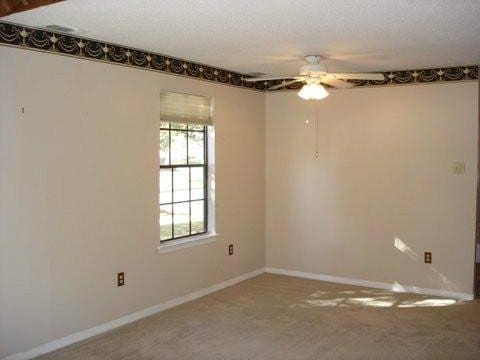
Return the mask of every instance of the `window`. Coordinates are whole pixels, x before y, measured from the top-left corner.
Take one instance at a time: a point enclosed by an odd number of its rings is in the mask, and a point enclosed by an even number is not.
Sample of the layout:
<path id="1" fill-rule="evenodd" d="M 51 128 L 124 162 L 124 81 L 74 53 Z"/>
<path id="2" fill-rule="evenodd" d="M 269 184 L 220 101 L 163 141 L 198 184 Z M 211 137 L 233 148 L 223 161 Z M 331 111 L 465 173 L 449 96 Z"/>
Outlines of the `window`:
<path id="1" fill-rule="evenodd" d="M 207 192 L 208 174 L 207 131 L 207 126 L 195 124 L 186 124 L 170 122 L 160 122 L 160 149 L 159 153 L 160 161 L 159 197 L 160 211 L 159 221 L 160 225 L 160 242 L 164 243 L 173 240 L 206 233 L 208 228 L 207 220 L 208 200 Z"/>
<path id="2" fill-rule="evenodd" d="M 159 177 L 159 203 L 160 247 L 167 252 L 202 242 L 213 239 L 216 235 L 214 214 L 215 210 L 213 190 L 214 188 L 213 171 L 214 161 L 212 155 L 214 151 L 213 140 L 209 151 L 208 137 L 214 136 L 213 123 L 213 98 L 204 96 L 166 91 L 160 91 L 160 145 L 159 158 L 160 162 Z M 212 162 L 208 163 L 209 155 Z"/>

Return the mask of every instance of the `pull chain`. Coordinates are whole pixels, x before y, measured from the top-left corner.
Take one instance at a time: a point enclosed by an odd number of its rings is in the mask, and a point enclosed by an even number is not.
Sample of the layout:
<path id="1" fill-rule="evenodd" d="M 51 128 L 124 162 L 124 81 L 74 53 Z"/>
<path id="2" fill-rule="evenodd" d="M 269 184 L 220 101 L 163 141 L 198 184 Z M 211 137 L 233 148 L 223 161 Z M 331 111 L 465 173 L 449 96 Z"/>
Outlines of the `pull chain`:
<path id="1" fill-rule="evenodd" d="M 315 117 L 315 152 L 314 154 L 315 158 L 319 158 L 319 116 L 318 101 L 312 101 L 314 107 Z M 307 105 L 306 110 L 305 123 L 308 124 L 310 123 L 309 116 L 309 109 Z"/>
<path id="2" fill-rule="evenodd" d="M 319 114 L 318 105 L 318 101 L 316 101 L 316 121 L 315 140 L 315 158 L 318 158 L 319 156 L 319 143 L 318 145 L 319 139 L 318 140 L 319 133 L 318 135 L 319 129 Z"/>

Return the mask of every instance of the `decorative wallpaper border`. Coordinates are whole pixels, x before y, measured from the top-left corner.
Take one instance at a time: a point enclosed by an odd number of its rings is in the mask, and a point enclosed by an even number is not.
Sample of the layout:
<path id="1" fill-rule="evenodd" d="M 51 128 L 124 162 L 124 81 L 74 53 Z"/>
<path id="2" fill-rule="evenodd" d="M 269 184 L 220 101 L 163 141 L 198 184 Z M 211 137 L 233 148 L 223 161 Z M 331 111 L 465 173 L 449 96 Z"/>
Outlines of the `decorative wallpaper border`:
<path id="1" fill-rule="evenodd" d="M 386 86 L 399 85 L 420 84 L 446 82 L 471 81 L 478 80 L 479 66 L 477 65 L 466 65 L 468 66 L 447 67 L 423 69 L 393 71 L 383 72 L 384 77 L 384 81 L 366 80 L 346 80 L 358 87 Z M 301 88 L 303 84 L 301 83 L 296 83 L 274 90 L 266 90 L 268 91 L 291 90 L 295 90 Z M 270 81 L 267 87 L 280 84 L 294 79 L 284 79 L 282 80 Z"/>
<path id="2" fill-rule="evenodd" d="M 264 83 L 243 82 L 243 78 L 247 76 L 240 73 L 155 53 L 76 36 L 54 32 L 43 29 L 36 29 L 5 22 L 0 22 L 0 45 L 6 45 L 79 58 L 104 62 L 137 68 L 167 73 L 210 81 L 241 87 L 262 90 L 266 89 Z"/>
<path id="3" fill-rule="evenodd" d="M 32 28 L 6 22 L 0 22 L 0 45 L 4 45 L 17 47 L 97 61 L 188 77 L 256 90 L 269 91 L 296 90 L 301 87 L 303 83 L 297 83 L 274 90 L 266 90 L 271 86 L 280 84 L 288 79 L 251 83 L 244 80 L 248 75 L 156 53 L 113 44 L 96 40 L 54 32 L 49 30 Z M 475 65 L 383 72 L 385 79 L 381 81 L 348 80 L 359 87 L 372 86 L 383 86 L 412 84 L 478 80 L 479 65 Z"/>

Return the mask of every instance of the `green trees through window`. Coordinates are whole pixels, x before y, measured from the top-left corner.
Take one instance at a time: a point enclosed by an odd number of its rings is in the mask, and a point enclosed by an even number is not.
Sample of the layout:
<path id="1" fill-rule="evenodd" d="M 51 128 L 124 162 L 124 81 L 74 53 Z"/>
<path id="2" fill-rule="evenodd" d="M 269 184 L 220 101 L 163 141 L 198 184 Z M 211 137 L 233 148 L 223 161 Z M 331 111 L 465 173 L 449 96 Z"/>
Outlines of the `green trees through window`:
<path id="1" fill-rule="evenodd" d="M 204 233 L 207 231 L 207 175 L 208 170 L 207 157 L 207 127 L 200 125 L 169 123 L 162 122 L 160 128 L 160 148 L 159 152 L 160 164 L 159 182 L 160 186 L 159 193 L 160 215 L 159 221 L 160 225 L 160 238 L 162 242 Z"/>

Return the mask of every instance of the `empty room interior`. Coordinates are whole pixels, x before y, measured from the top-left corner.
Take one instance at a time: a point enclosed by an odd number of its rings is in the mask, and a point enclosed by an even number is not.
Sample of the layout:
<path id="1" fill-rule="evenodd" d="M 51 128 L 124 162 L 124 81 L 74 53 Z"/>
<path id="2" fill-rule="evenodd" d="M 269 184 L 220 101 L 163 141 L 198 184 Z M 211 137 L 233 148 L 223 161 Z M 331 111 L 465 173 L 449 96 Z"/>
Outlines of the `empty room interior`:
<path id="1" fill-rule="evenodd" d="M 476 0 L 195 0 L 0 0 L 0 359 L 135 360 L 263 360 L 480 359 L 480 243 L 479 126 L 480 2 Z"/>

